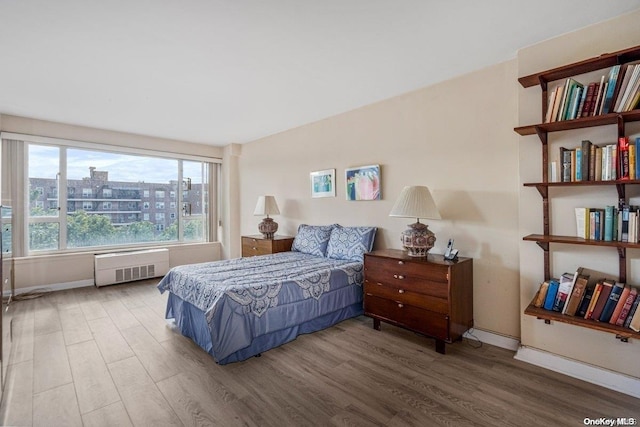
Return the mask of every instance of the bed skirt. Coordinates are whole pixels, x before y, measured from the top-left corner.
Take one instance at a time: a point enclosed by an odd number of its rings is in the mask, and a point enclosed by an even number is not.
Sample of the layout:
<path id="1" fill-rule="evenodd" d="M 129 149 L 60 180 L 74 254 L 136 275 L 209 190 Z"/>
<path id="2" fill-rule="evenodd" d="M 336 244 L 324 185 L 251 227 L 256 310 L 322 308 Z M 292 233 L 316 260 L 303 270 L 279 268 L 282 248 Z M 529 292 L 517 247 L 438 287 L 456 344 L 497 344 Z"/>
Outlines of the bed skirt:
<path id="1" fill-rule="evenodd" d="M 298 335 L 315 332 L 327 328 L 347 319 L 363 314 L 362 301 L 329 313 L 325 314 L 295 326 L 268 333 L 254 338 L 251 344 L 221 359 L 217 357 L 213 349 L 211 331 L 203 311 L 170 292 L 169 291 L 166 315 L 166 319 L 173 319 L 179 331 L 185 336 L 190 338 L 215 359 L 218 364 L 225 364 L 244 360 L 268 350 L 294 340 Z"/>

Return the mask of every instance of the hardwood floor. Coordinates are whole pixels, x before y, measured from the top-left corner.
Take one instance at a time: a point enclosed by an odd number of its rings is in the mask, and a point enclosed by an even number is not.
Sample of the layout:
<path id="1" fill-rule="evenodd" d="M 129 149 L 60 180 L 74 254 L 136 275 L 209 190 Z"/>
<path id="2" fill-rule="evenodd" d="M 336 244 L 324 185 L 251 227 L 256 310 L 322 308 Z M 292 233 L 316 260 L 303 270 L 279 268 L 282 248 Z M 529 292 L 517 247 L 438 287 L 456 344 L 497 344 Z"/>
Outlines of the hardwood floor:
<path id="1" fill-rule="evenodd" d="M 433 426 L 582 426 L 584 419 L 631 417 L 640 421 L 640 400 L 514 360 L 513 352 L 487 345 L 475 349 L 466 341 L 447 346 L 447 355 L 435 353 L 433 340 L 384 324 L 381 331 L 372 330 L 371 319 L 363 317 L 348 320 L 334 327 L 298 339 L 247 361 L 221 366 L 188 339 L 173 331 L 164 319 L 166 295 L 160 295 L 155 286 L 157 280 L 99 288 L 92 287 L 52 293 L 36 299 L 14 302 L 14 343 L 5 398 L 0 411 L 1 425 L 22 426 L 209 426 Z"/>

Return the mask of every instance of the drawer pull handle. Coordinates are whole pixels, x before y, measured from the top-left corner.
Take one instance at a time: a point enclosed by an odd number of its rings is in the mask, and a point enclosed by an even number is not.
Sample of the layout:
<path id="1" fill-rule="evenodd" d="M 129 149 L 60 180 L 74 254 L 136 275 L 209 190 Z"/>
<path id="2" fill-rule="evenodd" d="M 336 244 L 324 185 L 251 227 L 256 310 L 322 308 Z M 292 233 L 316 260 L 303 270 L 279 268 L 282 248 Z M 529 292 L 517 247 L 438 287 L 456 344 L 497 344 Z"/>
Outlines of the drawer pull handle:
<path id="1" fill-rule="evenodd" d="M 399 261 L 398 262 L 399 265 L 404 265 L 404 261 L 401 260 Z"/>
<path id="2" fill-rule="evenodd" d="M 403 304 L 399 303 L 398 306 L 399 308 L 403 308 Z"/>
<path id="3" fill-rule="evenodd" d="M 399 289 L 398 291 L 401 295 L 402 294 L 405 292 L 403 289 Z"/>
<path id="4" fill-rule="evenodd" d="M 397 279 L 401 280 L 405 278 L 403 275 L 399 275 L 395 274 L 392 276 Z"/>
<path id="5" fill-rule="evenodd" d="M 257 248 L 256 247 L 252 247 L 253 250 L 257 250 Z"/>

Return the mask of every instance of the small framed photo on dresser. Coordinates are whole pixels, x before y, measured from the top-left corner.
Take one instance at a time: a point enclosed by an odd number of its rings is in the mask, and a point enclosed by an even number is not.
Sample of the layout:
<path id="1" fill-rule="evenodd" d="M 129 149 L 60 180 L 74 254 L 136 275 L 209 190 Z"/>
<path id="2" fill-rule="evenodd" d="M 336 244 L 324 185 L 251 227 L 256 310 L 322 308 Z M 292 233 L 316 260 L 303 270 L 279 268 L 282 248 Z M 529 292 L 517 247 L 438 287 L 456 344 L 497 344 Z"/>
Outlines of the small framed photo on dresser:
<path id="1" fill-rule="evenodd" d="M 336 197 L 335 182 L 335 169 L 329 169 L 327 170 L 315 171 L 310 173 L 311 191 L 312 198 L 331 197 Z"/>

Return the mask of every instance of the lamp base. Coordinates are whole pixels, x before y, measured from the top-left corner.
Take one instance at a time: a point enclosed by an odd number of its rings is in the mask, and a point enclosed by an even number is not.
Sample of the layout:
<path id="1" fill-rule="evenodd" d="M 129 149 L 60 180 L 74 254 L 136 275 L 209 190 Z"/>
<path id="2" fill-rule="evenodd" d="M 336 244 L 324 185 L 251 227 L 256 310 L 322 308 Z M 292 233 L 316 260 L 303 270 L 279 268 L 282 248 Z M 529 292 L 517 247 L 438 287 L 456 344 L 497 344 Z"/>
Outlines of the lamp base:
<path id="1" fill-rule="evenodd" d="M 409 256 L 418 257 L 427 257 L 429 249 L 432 249 L 436 240 L 435 234 L 429 230 L 427 225 L 417 222 L 409 225 L 410 228 L 401 233 L 401 241 L 404 249 L 407 250 Z"/>
<path id="2" fill-rule="evenodd" d="M 270 217 L 265 218 L 259 223 L 258 228 L 259 232 L 262 233 L 265 239 L 273 239 L 274 236 L 278 228 L 278 224 Z"/>

